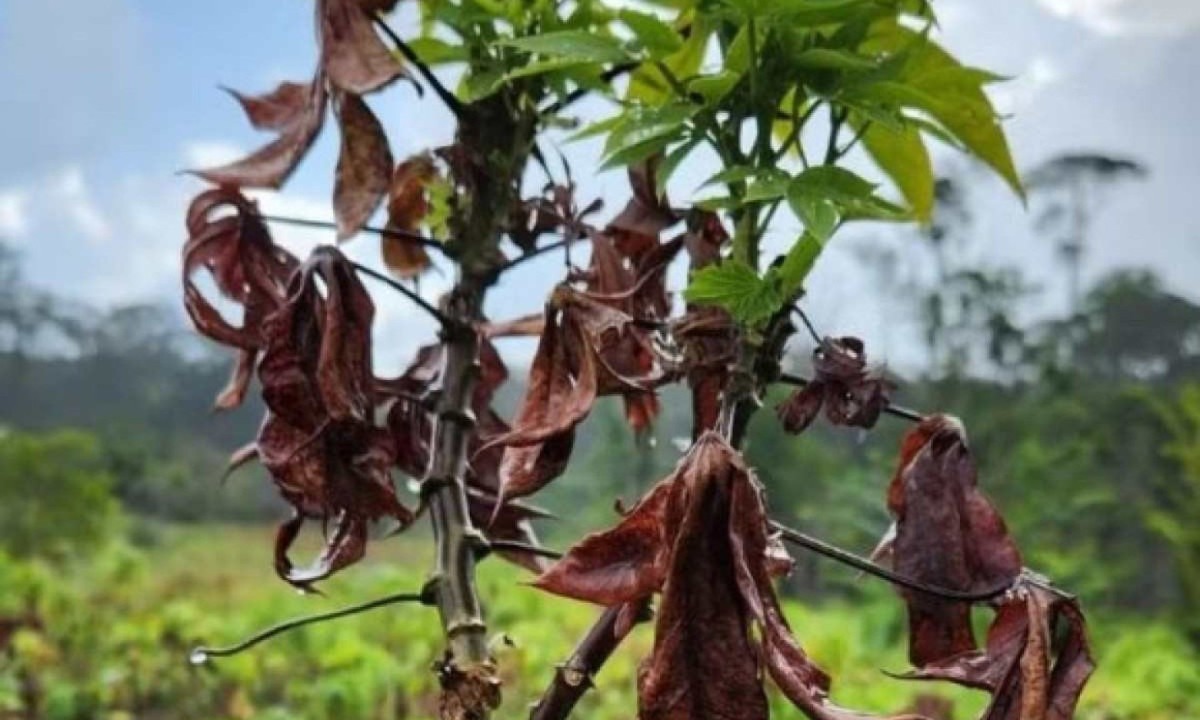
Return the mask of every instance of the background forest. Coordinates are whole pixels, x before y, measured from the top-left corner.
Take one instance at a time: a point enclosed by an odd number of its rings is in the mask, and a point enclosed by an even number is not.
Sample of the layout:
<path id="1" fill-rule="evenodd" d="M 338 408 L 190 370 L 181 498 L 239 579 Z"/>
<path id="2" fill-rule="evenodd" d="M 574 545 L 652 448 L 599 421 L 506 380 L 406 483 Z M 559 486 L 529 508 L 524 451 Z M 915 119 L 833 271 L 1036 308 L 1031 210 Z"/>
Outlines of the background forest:
<path id="1" fill-rule="evenodd" d="M 25 276 L 20 252 L 0 244 L 0 604 L 0 717 L 80 718 L 425 717 L 435 688 L 420 664 L 438 641 L 433 629 L 394 611 L 305 630 L 215 667 L 188 665 L 187 650 L 202 641 L 223 643 L 290 615 L 377 597 L 418 582 L 419 570 L 399 568 L 398 558 L 422 558 L 422 538 L 394 539 L 374 546 L 367 566 L 330 582 L 328 598 L 300 599 L 269 573 L 269 534 L 284 511 L 271 484 L 254 468 L 220 481 L 229 451 L 253 434 L 261 410 L 254 401 L 219 422 L 209 411 L 212 389 L 224 381 L 226 362 L 185 330 L 177 307 L 146 304 L 97 308 L 44 289 Z M 1050 287 L 1033 284 L 1022 267 L 981 260 L 973 171 L 960 167 L 938 183 L 939 215 L 919 237 L 863 236 L 852 241 L 894 324 L 912 335 L 913 356 L 890 370 L 904 406 L 953 409 L 970 427 L 986 491 L 996 500 L 1038 567 L 1088 600 L 1102 669 L 1082 700 L 1086 718 L 1175 718 L 1200 716 L 1200 480 L 1200 304 L 1167 290 L 1153 272 L 1128 267 L 1084 287 L 1080 267 L 1097 205 L 1083 202 L 1074 190 L 1137 181 L 1147 170 L 1130 161 L 1096 155 L 1057 157 L 1030 174 L 1030 218 L 1061 260 Z M 785 437 L 767 412 L 751 428 L 747 453 L 770 488 L 773 515 L 828 541 L 867 553 L 888 523 L 881 497 L 902 428 L 885 423 L 871 435 L 822 427 L 800 440 Z M 903 661 L 903 613 L 888 589 L 815 556 L 802 555 L 786 586 L 793 623 L 816 657 L 843 678 L 839 690 L 867 709 L 915 704 L 944 717 L 969 717 L 981 700 L 965 692 L 932 699 L 918 687 L 880 679 L 878 657 Z M 612 521 L 612 500 L 630 499 L 673 466 L 690 428 L 688 399 L 667 392 L 662 419 L 644 436 L 630 434 L 614 401 L 602 404 L 582 429 L 579 464 L 540 500 L 560 519 L 541 523 L 545 542 L 554 548 Z M 513 670 L 540 678 L 558 661 L 595 612 L 581 604 L 547 601 L 530 590 L 492 594 L 486 586 L 519 582 L 515 569 L 487 565 L 483 575 L 493 626 L 512 640 Z M 579 717 L 620 718 L 647 638 L 639 637 L 597 679 L 609 691 L 588 696 Z M 516 716 L 538 684 L 517 679 L 505 706 Z M 512 410 L 522 372 L 501 391 Z M 795 370 L 809 371 L 805 355 L 790 359 Z"/>

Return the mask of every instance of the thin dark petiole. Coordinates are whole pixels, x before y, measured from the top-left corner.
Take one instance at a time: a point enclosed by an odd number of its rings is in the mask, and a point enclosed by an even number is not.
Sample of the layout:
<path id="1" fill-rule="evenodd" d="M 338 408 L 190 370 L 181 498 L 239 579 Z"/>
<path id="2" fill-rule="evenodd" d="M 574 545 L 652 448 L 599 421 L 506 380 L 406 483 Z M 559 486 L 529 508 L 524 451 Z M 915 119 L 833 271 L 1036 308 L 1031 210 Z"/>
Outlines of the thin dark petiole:
<path id="1" fill-rule="evenodd" d="M 564 556 L 562 552 L 547 548 L 518 541 L 504 540 L 489 540 L 488 545 L 489 549 L 493 551 L 504 551 L 521 552 L 550 559 L 560 559 Z"/>
<path id="2" fill-rule="evenodd" d="M 793 306 L 793 310 L 795 313 L 801 320 L 814 342 L 819 346 L 823 343 L 822 339 L 820 335 L 816 330 L 814 326 L 804 311 L 798 306 Z"/>
<path id="3" fill-rule="evenodd" d="M 966 602 L 986 602 L 1002 595 L 1013 587 L 1012 582 L 981 592 L 970 593 L 932 586 L 901 575 L 878 565 L 870 560 L 773 521 L 769 523 L 772 529 L 778 531 L 784 540 L 874 576 L 911 590 L 944 599 Z"/>
<path id="4" fill-rule="evenodd" d="M 413 232 L 368 226 L 363 226 L 359 231 L 386 237 L 391 237 L 417 243 L 424 247 L 433 248 L 438 250 L 445 254 L 445 245 L 441 240 L 429 237 Z M 304 227 L 333 230 L 337 229 L 336 224 L 329 221 L 256 213 L 256 217 L 267 222 Z"/>
<path id="5" fill-rule="evenodd" d="M 292 619 L 270 627 L 234 645 L 216 648 L 203 646 L 195 648 L 190 655 L 190 661 L 194 664 L 203 664 L 212 658 L 227 657 L 237 654 L 271 638 L 294 629 L 317 623 L 330 621 L 395 604 L 413 602 L 425 603 L 425 599 L 421 593 L 400 593 L 329 612 Z"/>
<path id="6" fill-rule="evenodd" d="M 416 304 L 438 321 L 444 327 L 449 327 L 454 324 L 452 320 L 415 292 L 389 277 L 366 266 L 356 263 L 352 263 L 353 268 L 358 272 L 385 284 L 403 295 Z"/>
<path id="7" fill-rule="evenodd" d="M 376 24 L 389 38 L 409 63 L 415 66 L 423 78 L 433 89 L 443 103 L 456 117 L 461 118 L 466 114 L 467 108 L 457 97 L 442 84 L 440 80 L 424 62 L 423 63 L 412 49 L 382 18 L 372 15 L 371 18 Z"/>

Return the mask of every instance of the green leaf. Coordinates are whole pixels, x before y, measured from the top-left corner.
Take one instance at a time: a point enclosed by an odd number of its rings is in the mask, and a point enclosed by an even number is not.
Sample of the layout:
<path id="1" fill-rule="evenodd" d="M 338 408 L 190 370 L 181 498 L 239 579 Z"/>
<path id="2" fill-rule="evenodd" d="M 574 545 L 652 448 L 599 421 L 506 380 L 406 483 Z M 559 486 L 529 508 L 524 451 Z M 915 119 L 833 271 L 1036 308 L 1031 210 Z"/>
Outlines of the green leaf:
<path id="1" fill-rule="evenodd" d="M 898 131 L 873 123 L 862 134 L 863 146 L 882 171 L 892 180 L 912 210 L 917 220 L 927 224 L 931 219 L 934 202 L 934 174 L 930 157 L 919 129 L 911 124 Z M 852 117 L 851 125 L 860 131 L 866 121 Z"/>
<path id="2" fill-rule="evenodd" d="M 822 242 L 827 241 L 833 234 L 841 220 L 841 216 L 838 206 L 830 199 L 822 197 L 811 189 L 802 185 L 793 184 L 788 188 L 787 198 L 789 205 L 797 216 L 804 224 L 806 231 Z"/>
<path id="3" fill-rule="evenodd" d="M 731 166 L 720 171 L 708 178 L 700 187 L 706 187 L 715 184 L 726 184 L 745 181 L 760 172 L 759 168 L 742 165 L 740 166 Z"/>
<path id="4" fill-rule="evenodd" d="M 764 0 L 764 16 L 786 22 L 792 27 L 809 27 L 842 23 L 859 17 L 863 11 L 876 4 L 875 0 Z"/>
<path id="5" fill-rule="evenodd" d="M 989 98 L 982 87 L 997 80 L 998 76 L 963 65 L 949 53 L 920 33 L 902 26 L 893 19 L 877 24 L 871 38 L 864 46 L 867 51 L 903 53 L 908 55 L 903 72 L 894 80 L 865 84 L 850 90 L 852 95 L 913 108 L 927 113 L 975 155 L 1002 177 L 1020 197 L 1025 198 L 1024 190 L 1005 135 Z"/>
<path id="6" fill-rule="evenodd" d="M 409 46 L 422 61 L 429 65 L 435 65 L 454 62 L 465 62 L 468 58 L 466 46 L 461 44 L 451 44 L 439 39 L 427 35 L 409 40 Z"/>
<path id="7" fill-rule="evenodd" d="M 872 71 L 878 68 L 878 63 L 872 59 L 847 50 L 824 48 L 813 48 L 800 53 L 793 58 L 793 62 L 800 67 L 819 69 L 827 69 L 854 72 Z"/>
<path id="8" fill-rule="evenodd" d="M 807 232 L 790 248 L 783 261 L 774 271 L 782 294 L 785 298 L 793 297 L 801 290 L 806 279 L 823 249 L 825 244 Z"/>
<path id="9" fill-rule="evenodd" d="M 665 189 L 669 181 L 678 167 L 697 145 L 704 141 L 702 136 L 698 135 L 687 140 L 677 147 L 669 151 L 659 165 L 657 173 L 656 187 Z"/>
<path id="10" fill-rule="evenodd" d="M 729 259 L 718 265 L 709 266 L 694 272 L 684 295 L 686 300 L 693 303 L 718 306 L 725 309 L 738 321 L 750 326 L 758 326 L 778 310 L 785 303 L 776 283 L 763 279 L 749 266 L 742 261 Z"/>
<path id="11" fill-rule="evenodd" d="M 705 53 L 712 30 L 702 17 L 698 17 L 693 20 L 691 34 L 679 50 L 662 59 L 662 64 L 678 79 L 686 81 L 697 74 L 703 62 Z M 657 105 L 668 101 L 674 94 L 667 79 L 655 64 L 649 63 L 640 66 L 631 76 L 626 98 L 650 105 Z"/>
<path id="12" fill-rule="evenodd" d="M 574 67 L 586 66 L 593 63 L 588 61 L 571 58 L 553 58 L 555 59 L 542 60 L 531 62 L 506 74 L 505 79 L 510 80 L 562 70 Z"/>
<path id="13" fill-rule="evenodd" d="M 823 242 L 829 238 L 842 220 L 861 218 L 896 220 L 909 217 L 905 210 L 875 195 L 874 191 L 876 186 L 851 171 L 835 166 L 817 166 L 806 170 L 793 178 L 787 189 L 787 198 L 790 206 L 806 227 L 817 239 Z"/>
<path id="14" fill-rule="evenodd" d="M 556 58 L 567 58 L 583 62 L 610 63 L 629 61 L 631 57 L 619 41 L 611 37 L 580 30 L 565 30 L 531 36 L 501 40 L 499 44 L 517 48 L 530 53 Z"/>
<path id="15" fill-rule="evenodd" d="M 689 92 L 697 93 L 704 98 L 707 105 L 712 106 L 718 104 L 738 83 L 743 78 L 740 73 L 727 70 L 715 74 L 696 77 L 687 82 L 686 86 Z"/>
<path id="16" fill-rule="evenodd" d="M 619 11 L 618 17 L 634 34 L 639 42 L 655 57 L 661 57 L 675 52 L 682 48 L 683 40 L 679 32 L 655 15 L 625 8 Z"/>
<path id="17" fill-rule="evenodd" d="M 744 201 L 751 202 L 780 199 L 786 195 L 792 179 L 788 173 L 772 168 L 760 172 L 755 181 L 748 187 L 744 197 Z"/>
<path id="18" fill-rule="evenodd" d="M 685 123 L 698 111 L 698 106 L 685 103 L 675 103 L 657 108 L 635 108 L 622 115 L 623 120 L 610 133 L 603 152 L 608 156 L 618 153 L 627 148 L 642 144 L 659 138 L 675 136 L 685 128 Z"/>

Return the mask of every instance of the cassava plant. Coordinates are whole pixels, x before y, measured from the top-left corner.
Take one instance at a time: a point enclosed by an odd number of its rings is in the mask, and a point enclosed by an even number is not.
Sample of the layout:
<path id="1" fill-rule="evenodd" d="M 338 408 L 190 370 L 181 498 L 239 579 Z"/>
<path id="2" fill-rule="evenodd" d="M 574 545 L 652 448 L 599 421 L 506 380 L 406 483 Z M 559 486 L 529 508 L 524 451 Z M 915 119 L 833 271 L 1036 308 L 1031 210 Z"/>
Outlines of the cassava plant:
<path id="1" fill-rule="evenodd" d="M 407 600 L 436 608 L 445 634 L 444 654 L 436 660 L 442 719 L 488 718 L 499 705 L 501 689 L 474 569 L 494 552 L 529 569 L 544 592 L 602 605 L 597 623 L 553 675 L 531 718 L 565 718 L 634 624 L 653 618 L 655 641 L 638 680 L 639 718 L 766 718 L 765 676 L 807 716 L 821 720 L 862 718 L 830 702 L 830 678 L 804 653 L 783 615 L 773 583 L 791 567 L 785 544 L 848 563 L 895 584 L 909 609 L 911 678 L 946 680 L 991 692 L 987 720 L 1067 720 L 1092 668 L 1083 619 L 1075 600 L 1026 569 L 999 515 L 979 489 L 965 431 L 956 419 L 892 407 L 890 383 L 868 366 L 860 340 L 819 336 L 800 310 L 806 277 L 837 230 L 853 221 L 928 222 L 934 198 L 928 137 L 973 154 L 1021 192 L 1001 127 L 982 88 L 997 76 L 962 64 L 928 38 L 934 11 L 917 0 L 667 0 L 637 4 L 583 0 L 409 0 L 416 25 L 405 37 L 386 24 L 397 0 L 316 0 L 318 58 L 312 80 L 283 84 L 263 95 L 234 94 L 252 124 L 276 137 L 243 160 L 195 173 L 214 186 L 197 197 L 188 212 L 183 279 L 187 311 L 199 332 L 237 351 L 233 376 L 216 401 L 220 409 L 240 404 L 256 376 L 267 411 L 257 438 L 233 456 L 234 467 L 257 458 L 295 511 L 277 532 L 275 571 L 303 591 L 361 558 L 376 523 L 398 532 L 427 517 L 437 548 L 426 586 L 335 614 Z M 820 416 L 831 424 L 871 429 L 884 412 L 913 421 L 885 500 L 896 521 L 871 561 L 771 521 L 767 493 L 740 452 L 748 423 L 771 384 L 798 386 L 776 412 L 787 431 L 801 433 Z M 676 467 L 608 530 L 586 537 L 562 555 L 540 547 L 530 523 L 542 513 L 525 501 L 564 473 L 578 429 L 599 396 L 620 395 L 633 433 L 651 426 L 659 410 L 658 388 L 685 382 L 692 396 L 694 439 Z M 330 109 L 342 135 L 332 197 L 337 241 L 376 235 L 391 278 L 352 262 L 332 244 L 300 259 L 273 242 L 267 225 L 289 219 L 263 216 L 243 190 L 281 187 L 321 131 Z M 456 120 L 453 142 L 396 163 L 384 127 L 364 98 L 395 84 L 426 87 Z M 372 370 L 374 295 L 362 276 L 397 302 L 413 302 L 436 319 L 440 328 L 397 378 L 380 378 Z M 628 203 L 610 218 L 548 157 L 551 137 L 603 137 L 601 168 L 625 168 L 631 181 Z M 567 270 L 536 316 L 496 320 L 483 315 L 485 296 L 513 266 L 550 252 L 563 253 Z M 524 398 L 510 421 L 492 409 L 493 397 L 508 373 L 493 340 L 522 335 L 538 337 Z M 817 342 L 810 380 L 780 370 L 799 317 Z M 322 521 L 327 543 L 309 567 L 294 567 L 288 550 L 307 519 Z M 664 189 L 680 167 L 711 169 L 700 200 L 673 204 Z M 437 301 L 421 297 L 414 282 L 436 258 L 453 270 L 454 286 Z M 764 242 L 782 207 L 804 230 L 775 256 Z M 228 320 L 194 280 L 203 271 L 242 311 L 240 324 Z M 895 190 L 886 192 L 845 165 L 848 157 L 869 158 Z M 577 101 L 592 96 L 607 100 L 608 113 L 579 130 Z M 977 604 L 996 611 L 985 642 L 978 644 L 969 621 Z M 667 269 L 677 260 L 690 268 L 682 302 L 673 302 Z M 405 506 L 394 487 L 398 475 L 419 481 L 419 503 Z M 386 226 L 365 226 L 382 204 Z M 242 647 L 308 619 L 271 629 Z M 232 650 L 199 649 L 197 660 Z"/>

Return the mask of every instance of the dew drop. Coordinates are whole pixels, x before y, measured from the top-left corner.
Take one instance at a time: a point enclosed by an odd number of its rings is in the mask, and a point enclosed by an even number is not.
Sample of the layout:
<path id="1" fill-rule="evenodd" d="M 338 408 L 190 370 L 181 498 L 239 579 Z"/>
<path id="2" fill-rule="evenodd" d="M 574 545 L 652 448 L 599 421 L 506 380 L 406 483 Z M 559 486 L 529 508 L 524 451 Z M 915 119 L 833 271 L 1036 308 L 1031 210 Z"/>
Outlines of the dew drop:
<path id="1" fill-rule="evenodd" d="M 195 666 L 200 666 L 205 664 L 209 661 L 210 657 L 208 653 L 202 649 L 198 648 L 193 650 L 189 656 L 189 663 Z"/>

